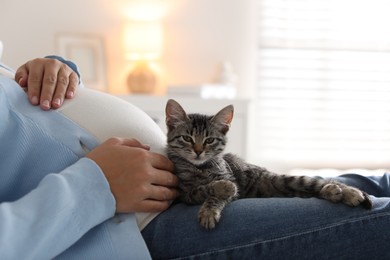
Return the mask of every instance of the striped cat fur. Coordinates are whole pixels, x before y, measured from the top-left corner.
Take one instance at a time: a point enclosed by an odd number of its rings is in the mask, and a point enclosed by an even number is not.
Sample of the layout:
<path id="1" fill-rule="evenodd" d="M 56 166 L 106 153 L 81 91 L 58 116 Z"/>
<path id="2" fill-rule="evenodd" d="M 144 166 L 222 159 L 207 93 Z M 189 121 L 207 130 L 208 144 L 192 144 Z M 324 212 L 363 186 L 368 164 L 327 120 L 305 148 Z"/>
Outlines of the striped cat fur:
<path id="1" fill-rule="evenodd" d="M 166 122 L 168 130 L 167 137 L 167 153 L 170 160 L 175 164 L 175 174 L 179 177 L 180 200 L 188 204 L 202 204 L 198 213 L 198 218 L 200 225 L 207 229 L 214 229 L 220 218 L 223 208 L 230 202 L 237 199 L 248 198 L 287 197 L 315 197 L 335 202 L 340 202 L 353 207 L 361 205 L 369 210 L 373 206 L 368 194 L 354 187 L 348 186 L 342 183 L 317 177 L 301 176 L 295 176 L 273 173 L 262 167 L 247 163 L 236 155 L 223 152 L 228 141 L 226 136 L 233 118 L 234 109 L 231 104 L 212 116 L 200 114 L 187 114 L 180 104 L 171 98 L 166 104 Z"/>

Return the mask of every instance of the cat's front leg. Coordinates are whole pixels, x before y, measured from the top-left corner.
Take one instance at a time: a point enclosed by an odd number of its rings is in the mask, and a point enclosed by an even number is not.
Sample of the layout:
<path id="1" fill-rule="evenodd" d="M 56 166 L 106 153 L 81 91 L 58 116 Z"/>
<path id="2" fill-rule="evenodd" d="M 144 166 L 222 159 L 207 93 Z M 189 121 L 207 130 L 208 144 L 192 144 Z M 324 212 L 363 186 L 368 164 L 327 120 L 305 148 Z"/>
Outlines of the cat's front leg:
<path id="1" fill-rule="evenodd" d="M 179 197 L 181 201 L 187 204 L 201 204 L 205 202 L 205 201 L 209 196 L 209 189 L 207 185 L 199 185 L 194 187 L 194 185 L 189 186 L 185 188 L 182 184 L 180 188 L 181 188 L 182 192 L 180 193 L 180 197 Z"/>
<path id="2" fill-rule="evenodd" d="M 221 180 L 210 183 L 208 186 L 209 190 L 209 196 L 206 200 L 202 205 L 200 209 L 198 214 L 198 218 L 200 225 L 207 229 L 213 229 L 219 221 L 221 216 L 221 213 L 226 204 L 236 198 L 238 194 L 238 190 L 237 186 L 233 182 L 226 180 Z"/>

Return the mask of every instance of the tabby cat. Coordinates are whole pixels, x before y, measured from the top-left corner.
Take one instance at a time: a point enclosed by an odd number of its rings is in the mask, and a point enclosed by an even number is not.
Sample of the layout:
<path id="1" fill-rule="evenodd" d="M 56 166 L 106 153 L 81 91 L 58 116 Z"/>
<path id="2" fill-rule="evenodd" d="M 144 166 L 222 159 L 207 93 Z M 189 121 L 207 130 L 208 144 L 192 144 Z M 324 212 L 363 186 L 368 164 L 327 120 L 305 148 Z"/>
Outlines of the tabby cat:
<path id="1" fill-rule="evenodd" d="M 282 175 L 271 172 L 264 168 L 247 163 L 235 155 L 223 152 L 227 142 L 226 135 L 233 117 L 234 106 L 230 105 L 220 110 L 214 117 L 200 114 L 187 114 L 179 103 L 171 99 L 166 104 L 166 122 L 168 130 L 167 137 L 167 152 L 168 156 L 175 166 L 175 173 L 179 178 L 180 200 L 188 204 L 202 204 L 198 213 L 198 218 L 200 225 L 207 229 L 213 229 L 219 221 L 223 208 L 231 201 L 242 198 L 267 197 L 316 197 L 336 202 L 342 202 L 350 206 L 362 205 L 370 210 L 372 204 L 368 194 L 356 188 L 334 181 L 305 176 Z"/>

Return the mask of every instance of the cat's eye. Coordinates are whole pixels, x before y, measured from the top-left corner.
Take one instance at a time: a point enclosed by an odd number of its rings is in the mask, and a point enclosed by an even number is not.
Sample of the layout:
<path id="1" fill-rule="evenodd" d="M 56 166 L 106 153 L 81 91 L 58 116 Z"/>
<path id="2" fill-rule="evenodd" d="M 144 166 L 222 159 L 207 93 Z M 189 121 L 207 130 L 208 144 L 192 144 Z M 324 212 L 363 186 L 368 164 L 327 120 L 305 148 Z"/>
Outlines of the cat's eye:
<path id="1" fill-rule="evenodd" d="M 188 142 L 192 142 L 192 138 L 189 136 L 183 136 L 181 137 L 185 140 L 184 141 Z"/>
<path id="2" fill-rule="evenodd" d="M 206 144 L 210 144 L 214 142 L 215 138 L 207 138 L 204 143 Z"/>

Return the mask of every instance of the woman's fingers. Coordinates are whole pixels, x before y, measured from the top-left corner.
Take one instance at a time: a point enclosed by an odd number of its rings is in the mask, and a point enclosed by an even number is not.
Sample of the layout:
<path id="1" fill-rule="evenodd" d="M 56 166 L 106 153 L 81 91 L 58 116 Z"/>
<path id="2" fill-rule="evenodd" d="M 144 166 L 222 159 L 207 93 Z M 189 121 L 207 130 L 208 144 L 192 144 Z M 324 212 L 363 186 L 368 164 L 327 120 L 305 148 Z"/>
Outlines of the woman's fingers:
<path id="1" fill-rule="evenodd" d="M 40 105 L 42 109 L 47 110 L 51 108 L 57 108 L 61 106 L 65 98 L 72 98 L 78 85 L 79 79 L 77 74 L 68 66 L 59 60 L 47 58 L 35 59 L 28 62 L 21 66 L 17 71 L 15 75 L 15 80 L 18 82 L 20 86 L 26 89 L 31 104 L 36 105 Z"/>

